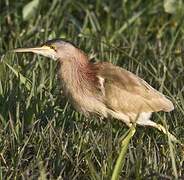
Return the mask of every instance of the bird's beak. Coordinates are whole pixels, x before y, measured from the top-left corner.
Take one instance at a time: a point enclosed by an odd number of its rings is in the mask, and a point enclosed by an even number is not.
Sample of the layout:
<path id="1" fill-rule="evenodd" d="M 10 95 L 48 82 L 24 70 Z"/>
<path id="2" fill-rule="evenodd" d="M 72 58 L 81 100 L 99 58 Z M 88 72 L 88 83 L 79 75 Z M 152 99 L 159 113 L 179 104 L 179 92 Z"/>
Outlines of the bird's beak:
<path id="1" fill-rule="evenodd" d="M 51 58 L 55 60 L 59 59 L 57 58 L 57 54 L 55 50 L 50 48 L 49 46 L 41 46 L 41 47 L 25 48 L 18 48 L 11 51 L 16 52 L 31 52 L 37 54 L 43 55 L 43 56 Z"/>

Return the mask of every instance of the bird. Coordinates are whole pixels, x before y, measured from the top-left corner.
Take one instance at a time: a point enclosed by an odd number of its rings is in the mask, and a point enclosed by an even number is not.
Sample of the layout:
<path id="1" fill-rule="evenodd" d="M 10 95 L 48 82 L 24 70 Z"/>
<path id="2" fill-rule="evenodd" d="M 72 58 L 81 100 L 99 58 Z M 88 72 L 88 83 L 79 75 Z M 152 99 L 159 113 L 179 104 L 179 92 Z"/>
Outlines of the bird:
<path id="1" fill-rule="evenodd" d="M 59 66 L 58 75 L 61 82 L 62 89 L 65 95 L 76 110 L 82 113 L 87 117 L 93 115 L 97 115 L 103 118 L 112 118 L 120 120 L 130 127 L 135 124 L 138 125 L 155 127 L 166 134 L 167 132 L 163 126 L 151 120 L 152 113 L 161 111 L 168 112 L 172 111 L 174 107 L 173 103 L 163 94 L 155 89 L 144 80 L 139 77 L 135 74 L 121 67 L 115 65 L 109 62 L 92 62 L 87 54 L 71 42 L 64 39 L 57 39 L 49 40 L 39 46 L 27 48 L 17 48 L 12 51 L 15 52 L 30 52 L 48 57 L 58 62 Z M 172 135 L 172 139 L 176 138 Z"/>

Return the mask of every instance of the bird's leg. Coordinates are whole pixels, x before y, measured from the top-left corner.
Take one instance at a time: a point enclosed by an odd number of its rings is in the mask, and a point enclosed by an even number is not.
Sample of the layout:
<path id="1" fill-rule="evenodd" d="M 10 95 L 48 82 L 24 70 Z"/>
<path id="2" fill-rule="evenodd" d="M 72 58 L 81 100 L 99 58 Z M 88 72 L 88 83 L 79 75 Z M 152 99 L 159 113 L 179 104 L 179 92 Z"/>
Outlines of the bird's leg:
<path id="1" fill-rule="evenodd" d="M 167 135 L 168 135 L 168 136 L 172 142 L 174 142 L 180 144 L 184 149 L 184 144 L 183 144 L 172 134 L 167 130 L 166 129 L 165 127 L 160 124 L 158 124 L 150 120 L 147 120 L 146 123 L 143 121 L 138 121 L 137 123 L 140 125 L 146 126 L 150 126 L 155 128 Z"/>
<path id="2" fill-rule="evenodd" d="M 123 123 L 124 123 L 130 128 L 131 128 L 133 124 L 136 124 L 134 123 L 132 123 L 127 121 L 123 121 Z"/>
<path id="3" fill-rule="evenodd" d="M 184 144 L 183 144 L 172 134 L 167 130 L 166 129 L 165 127 L 160 124 L 155 123 L 154 127 L 158 129 L 160 131 L 167 135 L 168 135 L 168 136 L 171 140 L 172 141 L 181 145 L 182 145 L 183 148 L 184 146 Z"/>

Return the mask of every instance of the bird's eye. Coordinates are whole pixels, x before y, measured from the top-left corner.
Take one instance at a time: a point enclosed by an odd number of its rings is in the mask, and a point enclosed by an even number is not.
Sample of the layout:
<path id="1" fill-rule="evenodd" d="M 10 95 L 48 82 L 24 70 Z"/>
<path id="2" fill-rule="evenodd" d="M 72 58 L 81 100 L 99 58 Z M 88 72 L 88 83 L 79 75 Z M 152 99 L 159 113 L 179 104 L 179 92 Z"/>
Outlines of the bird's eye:
<path id="1" fill-rule="evenodd" d="M 56 47 L 54 45 L 50 45 L 50 48 L 56 51 Z"/>

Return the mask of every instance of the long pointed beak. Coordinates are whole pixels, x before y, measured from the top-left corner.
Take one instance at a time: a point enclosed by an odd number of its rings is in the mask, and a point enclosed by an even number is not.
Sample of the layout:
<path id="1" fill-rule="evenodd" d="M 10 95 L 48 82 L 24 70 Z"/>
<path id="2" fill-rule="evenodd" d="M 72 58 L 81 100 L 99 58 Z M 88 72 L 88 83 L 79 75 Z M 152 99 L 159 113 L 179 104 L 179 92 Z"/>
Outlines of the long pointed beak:
<path id="1" fill-rule="evenodd" d="M 47 46 L 43 46 L 41 47 L 25 48 L 18 48 L 11 51 L 14 52 L 19 52 L 17 53 L 22 52 L 20 53 L 27 52 L 31 52 L 37 54 L 43 55 L 44 56 L 49 57 L 55 60 L 57 59 L 57 53 L 55 52 L 56 51 Z"/>
<path id="2" fill-rule="evenodd" d="M 42 46 L 44 47 L 40 47 L 26 48 L 18 48 L 11 51 L 15 52 L 32 52 L 37 54 L 50 50 L 50 48 L 46 46 Z"/>

